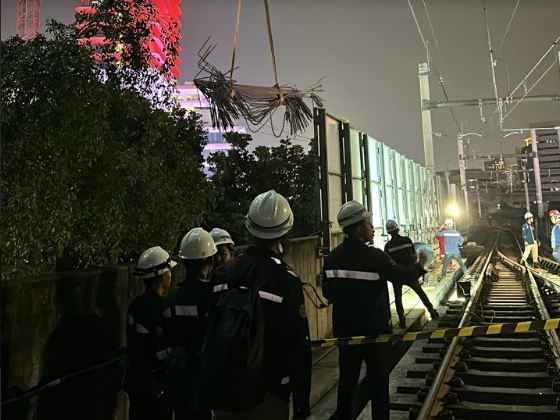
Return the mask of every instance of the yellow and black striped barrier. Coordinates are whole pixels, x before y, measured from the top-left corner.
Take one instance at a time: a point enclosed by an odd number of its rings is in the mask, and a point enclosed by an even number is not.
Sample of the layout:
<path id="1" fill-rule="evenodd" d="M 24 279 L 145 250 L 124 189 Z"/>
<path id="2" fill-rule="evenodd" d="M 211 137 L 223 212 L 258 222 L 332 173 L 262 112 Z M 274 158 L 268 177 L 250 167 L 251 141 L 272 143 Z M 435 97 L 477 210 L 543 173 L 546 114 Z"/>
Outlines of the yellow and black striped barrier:
<path id="1" fill-rule="evenodd" d="M 374 336 L 361 336 L 315 340 L 311 342 L 311 347 L 325 348 L 335 346 L 347 346 L 378 343 L 413 342 L 413 341 L 431 339 L 441 339 L 459 337 L 471 337 L 501 334 L 510 334 L 559 329 L 560 325 L 560 318 L 545 320 L 538 320 L 514 323 L 510 323 L 492 324 L 480 326 L 472 326 L 460 328 L 439 329 L 425 332 L 413 332 L 402 334 L 385 334 Z"/>

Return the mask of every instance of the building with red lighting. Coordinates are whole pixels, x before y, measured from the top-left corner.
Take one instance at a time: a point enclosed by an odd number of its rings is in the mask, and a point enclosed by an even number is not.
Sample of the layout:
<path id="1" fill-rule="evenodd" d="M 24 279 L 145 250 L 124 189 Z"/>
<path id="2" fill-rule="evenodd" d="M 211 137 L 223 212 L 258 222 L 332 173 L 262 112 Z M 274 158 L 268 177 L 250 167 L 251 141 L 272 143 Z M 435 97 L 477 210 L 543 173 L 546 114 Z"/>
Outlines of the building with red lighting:
<path id="1" fill-rule="evenodd" d="M 154 68 L 160 68 L 166 61 L 170 63 L 169 71 L 172 78 L 178 79 L 180 75 L 179 65 L 181 61 L 178 55 L 180 48 L 179 44 L 180 38 L 180 17 L 181 11 L 179 6 L 181 0 L 151 0 L 156 8 L 156 16 L 151 22 L 152 26 L 151 35 L 149 42 L 149 46 L 151 57 L 149 64 Z M 99 53 L 99 48 L 110 43 L 105 38 L 101 30 L 98 34 L 86 38 L 82 38 L 77 41 L 81 44 L 86 44 L 92 48 L 94 56 L 98 61 L 103 59 Z M 94 14 L 96 5 L 99 4 L 100 0 L 81 0 L 82 5 L 75 8 L 76 14 Z M 166 41 L 172 43 L 177 53 L 172 57 L 168 57 L 168 49 L 165 45 Z M 114 58 L 119 59 L 119 51 L 115 51 L 112 55 Z"/>
<path id="2" fill-rule="evenodd" d="M 24 39 L 31 39 L 38 33 L 40 20 L 40 0 L 17 0 L 16 11 L 16 28 L 18 36 Z"/>

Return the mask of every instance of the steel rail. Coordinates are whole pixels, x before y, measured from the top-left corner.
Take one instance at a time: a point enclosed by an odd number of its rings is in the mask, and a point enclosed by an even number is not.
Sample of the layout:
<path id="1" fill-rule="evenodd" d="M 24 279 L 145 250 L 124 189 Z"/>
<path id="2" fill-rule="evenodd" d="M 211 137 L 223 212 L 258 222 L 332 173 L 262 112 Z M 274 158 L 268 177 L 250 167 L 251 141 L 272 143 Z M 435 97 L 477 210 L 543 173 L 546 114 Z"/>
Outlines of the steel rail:
<path id="1" fill-rule="evenodd" d="M 466 323 L 470 321 L 472 308 L 476 303 L 480 295 L 484 282 L 484 277 L 488 269 L 488 265 L 495 253 L 501 261 L 515 271 L 521 272 L 528 276 L 530 289 L 535 301 L 537 307 L 543 320 L 549 320 L 550 316 L 540 293 L 539 288 L 535 280 L 533 273 L 527 264 L 522 265 L 512 260 L 496 249 L 499 239 L 499 234 L 490 252 L 487 257 L 486 263 L 478 278 L 471 298 L 461 319 L 459 327 L 464 327 Z M 439 412 L 444 409 L 443 400 L 449 388 L 446 383 L 453 375 L 452 363 L 458 359 L 459 347 L 460 342 L 458 337 L 454 338 L 449 346 L 436 377 L 429 391 L 421 410 L 418 415 L 417 419 L 428 419 L 436 417 Z M 550 347 L 555 358 L 555 366 L 560 371 L 560 339 L 556 331 L 545 331 L 549 339 Z M 512 235 L 517 245 L 519 251 L 522 252 L 521 244 L 516 236 L 511 230 L 507 229 L 499 229 Z"/>
<path id="2" fill-rule="evenodd" d="M 457 357 L 458 349 L 460 342 L 459 337 L 454 337 L 441 364 L 441 366 L 427 395 L 424 403 L 418 415 L 417 419 L 429 419 L 435 411 L 441 409 L 441 398 L 447 392 L 449 376 L 453 374 L 451 367 Z M 498 234 L 491 248 L 485 256 L 478 257 L 486 260 L 475 284 L 473 292 L 458 326 L 459 329 L 465 326 L 472 316 L 472 309 L 480 295 L 488 267 L 494 255 L 499 238 Z"/>
<path id="3" fill-rule="evenodd" d="M 530 286 L 535 298 L 535 301 L 544 321 L 550 319 L 549 313 L 544 302 L 538 286 L 531 270 L 527 268 L 527 272 L 530 282 Z M 548 337 L 551 344 L 551 349 L 554 354 L 555 358 L 555 363 L 556 367 L 560 370 L 560 339 L 557 334 L 556 330 L 547 330 L 545 332 Z"/>
<path id="4" fill-rule="evenodd" d="M 545 303 L 543 299 L 538 285 L 535 279 L 533 271 L 527 264 L 523 265 L 517 263 L 498 251 L 498 254 L 504 264 L 508 265 L 515 268 L 519 267 L 523 268 L 524 273 L 529 277 L 529 286 L 542 319 L 546 321 L 551 318 Z M 560 338 L 555 330 L 546 330 L 545 332 L 549 339 L 551 345 L 551 349 L 554 354 L 556 367 L 560 370 Z M 546 282 L 548 280 L 537 273 L 536 274 Z M 516 238 L 519 247 L 520 249 L 520 245 Z"/>

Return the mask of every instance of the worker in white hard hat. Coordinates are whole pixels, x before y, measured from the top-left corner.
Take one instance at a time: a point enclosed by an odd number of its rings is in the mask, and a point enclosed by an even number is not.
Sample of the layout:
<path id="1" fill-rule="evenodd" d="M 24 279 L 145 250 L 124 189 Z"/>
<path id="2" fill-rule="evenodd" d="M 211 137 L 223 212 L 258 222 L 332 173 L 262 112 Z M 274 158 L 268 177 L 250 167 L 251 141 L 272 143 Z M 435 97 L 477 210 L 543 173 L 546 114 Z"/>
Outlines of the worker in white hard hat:
<path id="1" fill-rule="evenodd" d="M 537 238 L 535 230 L 533 225 L 534 221 L 533 213 L 527 211 L 524 216 L 525 222 L 522 227 L 522 236 L 524 243 L 525 247 L 523 255 L 521 259 L 521 264 L 524 264 L 527 260 L 529 254 L 531 254 L 533 266 L 538 269 L 539 265 L 538 247 L 540 246 L 540 242 Z"/>
<path id="2" fill-rule="evenodd" d="M 210 232 L 211 235 L 217 248 L 217 252 L 215 262 L 216 266 L 232 259 L 235 257 L 234 246 L 235 244 L 230 235 L 226 230 L 219 228 L 213 228 Z"/>
<path id="3" fill-rule="evenodd" d="M 398 224 L 393 219 L 386 222 L 386 232 L 391 235 L 391 239 L 385 244 L 385 251 L 396 263 L 407 266 L 413 264 L 417 261 L 417 257 L 414 245 L 409 237 L 400 235 L 400 230 Z M 399 279 L 392 279 L 394 293 L 396 310 L 399 318 L 399 326 L 406 329 L 406 319 L 402 299 L 402 294 L 403 282 Z M 410 286 L 420 298 L 422 302 L 425 306 L 433 319 L 439 319 L 439 314 L 435 310 L 428 297 L 420 285 L 418 281 L 412 281 Z"/>
<path id="4" fill-rule="evenodd" d="M 210 233 L 199 226 L 190 230 L 181 240 L 179 255 L 186 270 L 186 277 L 183 283 L 179 286 L 171 300 L 169 311 L 165 314 L 166 322 L 166 330 L 172 349 L 170 369 L 182 370 L 186 368 L 180 360 L 192 358 L 200 352 L 207 328 L 208 312 L 213 293 L 210 278 L 214 264 L 214 258 L 218 250 Z M 180 389 L 183 385 L 178 374 L 178 379 L 172 384 L 170 393 L 175 409 L 175 420 L 206 419 L 211 419 L 209 407 L 203 407 L 195 406 L 189 398 L 190 389 Z M 185 370 L 182 375 L 187 376 L 193 373 Z"/>
<path id="5" fill-rule="evenodd" d="M 338 223 L 346 234 L 346 239 L 325 258 L 322 285 L 324 295 L 333 305 L 333 332 L 335 337 L 366 336 L 392 333 L 391 315 L 387 281 L 401 279 L 408 285 L 427 272 L 424 267 L 427 261 L 423 255 L 419 262 L 407 266 L 399 265 L 381 250 L 367 245 L 373 238 L 374 232 L 371 220 L 372 214 L 358 201 L 349 201 L 342 206 L 338 214 Z M 385 344 L 373 344 L 356 346 L 343 346 L 339 348 L 339 378 L 337 404 L 338 419 L 345 420 L 354 419 L 353 400 L 363 362 L 366 362 L 372 410 L 372 418 L 383 420 L 389 419 L 389 366 L 390 348 Z"/>
<path id="6" fill-rule="evenodd" d="M 296 273 L 282 260 L 283 250 L 282 241 L 294 225 L 294 215 L 286 198 L 273 190 L 258 195 L 252 202 L 246 217 L 246 227 L 254 242 L 244 254 L 219 266 L 213 274 L 214 291 L 224 297 L 234 288 L 258 290 L 266 329 L 263 340 L 264 353 L 262 363 L 256 374 L 265 383 L 258 389 L 235 389 L 235 379 L 212 389 L 215 406 L 220 408 L 213 409 L 213 420 L 243 419 L 248 420 L 282 420 L 306 418 L 310 413 L 309 401 L 311 382 L 311 355 L 309 343 L 309 330 L 302 285 Z M 238 411 L 235 406 L 240 403 L 231 396 L 256 392 L 259 396 L 255 405 Z M 293 398 L 293 418 L 289 412 L 290 394 Z"/>
<path id="7" fill-rule="evenodd" d="M 130 404 L 128 417 L 132 420 L 167 419 L 171 418 L 171 408 L 167 400 L 163 396 L 163 386 L 154 372 L 159 368 L 166 357 L 168 344 L 161 333 L 164 321 L 163 315 L 167 306 L 164 298 L 171 287 L 172 277 L 171 269 L 177 264 L 162 247 L 157 246 L 148 249 L 140 256 L 134 273 L 136 277 L 142 280 L 145 285 L 145 292 L 132 302 L 128 310 L 127 336 L 128 365 L 125 385 L 125 389 L 129 395 Z"/>
<path id="8" fill-rule="evenodd" d="M 435 235 L 439 238 L 443 238 L 445 252 L 442 266 L 441 277 L 444 278 L 447 274 L 447 269 L 450 261 L 453 259 L 457 261 L 465 277 L 469 277 L 468 271 L 461 257 L 460 248 L 464 242 L 464 238 L 459 232 L 454 229 L 454 223 L 453 219 L 447 218 L 444 222 L 444 229 L 440 231 Z"/>

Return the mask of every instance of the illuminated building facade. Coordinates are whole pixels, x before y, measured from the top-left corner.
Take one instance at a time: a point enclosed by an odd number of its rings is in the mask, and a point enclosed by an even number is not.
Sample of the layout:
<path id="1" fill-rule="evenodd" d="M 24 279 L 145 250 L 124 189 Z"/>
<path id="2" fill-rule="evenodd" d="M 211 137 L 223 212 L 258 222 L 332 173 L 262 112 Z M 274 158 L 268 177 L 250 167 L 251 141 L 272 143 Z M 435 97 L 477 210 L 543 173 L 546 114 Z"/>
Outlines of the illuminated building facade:
<path id="1" fill-rule="evenodd" d="M 149 47 L 151 55 L 150 65 L 154 68 L 160 68 L 170 57 L 167 56 L 167 49 L 164 44 L 165 40 L 173 44 L 173 46 L 177 53 L 173 58 L 172 56 L 169 70 L 172 78 L 178 79 L 180 75 L 179 65 L 181 61 L 178 55 L 180 48 L 179 44 L 180 38 L 180 17 L 181 11 L 179 6 L 181 0 L 152 0 L 157 12 L 155 18 L 152 22 L 152 32 L 149 43 Z M 81 44 L 87 44 L 92 48 L 94 56 L 97 60 L 103 59 L 95 49 L 108 43 L 101 30 L 97 35 L 87 38 L 82 38 L 77 41 Z M 95 13 L 95 7 L 101 0 L 81 0 L 82 5 L 75 8 L 76 14 L 91 14 Z M 117 50 L 113 55 L 116 59 L 120 58 Z"/>
<path id="2" fill-rule="evenodd" d="M 40 20 L 40 0 L 17 0 L 16 11 L 16 28 L 18 36 L 24 39 L 31 39 L 38 33 Z"/>
<path id="3" fill-rule="evenodd" d="M 224 135 L 228 132 L 211 127 L 210 105 L 208 101 L 196 87 L 193 83 L 176 86 L 180 97 L 179 100 L 182 107 L 190 111 L 194 111 L 201 114 L 207 133 L 207 143 L 203 153 L 205 160 L 210 153 L 218 151 L 228 151 L 231 145 L 225 141 Z M 245 127 L 239 126 L 234 126 L 230 131 L 241 133 L 246 133 Z"/>

